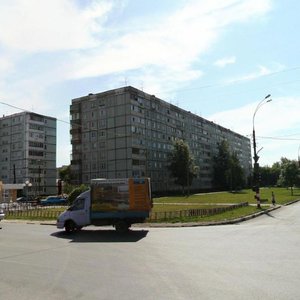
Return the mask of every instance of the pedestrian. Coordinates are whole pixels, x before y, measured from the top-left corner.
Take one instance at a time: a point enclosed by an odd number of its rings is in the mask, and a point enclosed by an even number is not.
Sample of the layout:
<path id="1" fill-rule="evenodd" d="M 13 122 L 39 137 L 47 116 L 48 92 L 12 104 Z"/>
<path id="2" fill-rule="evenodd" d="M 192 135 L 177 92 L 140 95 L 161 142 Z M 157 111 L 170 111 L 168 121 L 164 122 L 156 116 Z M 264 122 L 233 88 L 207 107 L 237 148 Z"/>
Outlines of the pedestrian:
<path id="1" fill-rule="evenodd" d="M 274 207 L 276 203 L 275 198 L 274 192 L 272 190 L 272 203 Z"/>

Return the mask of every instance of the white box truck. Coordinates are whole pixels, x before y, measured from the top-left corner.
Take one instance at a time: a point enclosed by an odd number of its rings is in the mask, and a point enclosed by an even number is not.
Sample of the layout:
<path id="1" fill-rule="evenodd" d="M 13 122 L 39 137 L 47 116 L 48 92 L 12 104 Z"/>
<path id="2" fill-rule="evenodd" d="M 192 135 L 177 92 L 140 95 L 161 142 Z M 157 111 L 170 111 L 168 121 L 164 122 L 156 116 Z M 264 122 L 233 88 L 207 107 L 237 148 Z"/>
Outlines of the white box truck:
<path id="1" fill-rule="evenodd" d="M 125 232 L 132 224 L 144 222 L 149 216 L 152 206 L 150 178 L 126 178 L 124 179 L 95 179 L 91 180 L 90 190 L 84 192 L 77 197 L 72 205 L 67 210 L 60 214 L 57 220 L 57 228 L 64 229 L 68 232 L 79 230 L 83 227 L 90 225 L 102 226 L 105 225 L 112 225 L 120 232 Z"/>

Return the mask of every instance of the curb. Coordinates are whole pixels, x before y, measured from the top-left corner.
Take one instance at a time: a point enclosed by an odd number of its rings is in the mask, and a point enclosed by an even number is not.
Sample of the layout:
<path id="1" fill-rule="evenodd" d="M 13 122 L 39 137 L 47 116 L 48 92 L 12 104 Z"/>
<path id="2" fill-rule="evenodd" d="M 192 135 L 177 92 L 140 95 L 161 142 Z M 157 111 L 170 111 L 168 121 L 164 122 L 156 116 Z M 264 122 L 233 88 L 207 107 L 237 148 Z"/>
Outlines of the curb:
<path id="1" fill-rule="evenodd" d="M 297 200 L 294 200 L 283 205 L 286 206 L 287 206 L 295 203 L 300 201 L 300 199 L 295 199 Z"/>
<path id="2" fill-rule="evenodd" d="M 226 225 L 235 224 L 239 223 L 255 218 L 264 214 L 267 214 L 272 211 L 281 208 L 281 205 L 278 205 L 278 206 L 270 208 L 270 209 L 256 213 L 243 217 L 231 220 L 227 220 L 214 222 L 213 221 L 209 222 L 197 222 L 177 223 L 148 223 L 138 224 L 135 226 L 133 224 L 133 227 L 143 227 L 161 228 L 165 227 L 166 228 L 187 227 L 211 226 Z"/>
<path id="3" fill-rule="evenodd" d="M 22 220 L 9 220 L 5 219 L 1 222 L 6 223 L 18 223 L 29 224 L 46 225 L 56 225 L 56 222 L 54 221 L 50 222 L 52 221 L 38 221 Z"/>

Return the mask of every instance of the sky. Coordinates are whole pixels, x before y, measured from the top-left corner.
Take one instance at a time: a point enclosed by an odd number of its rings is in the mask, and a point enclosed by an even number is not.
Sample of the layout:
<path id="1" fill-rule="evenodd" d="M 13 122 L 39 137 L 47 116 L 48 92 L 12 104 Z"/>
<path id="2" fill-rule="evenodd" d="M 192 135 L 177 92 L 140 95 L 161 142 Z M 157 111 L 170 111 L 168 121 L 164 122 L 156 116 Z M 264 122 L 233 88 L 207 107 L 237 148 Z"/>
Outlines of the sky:
<path id="1" fill-rule="evenodd" d="M 92 0 L 0 0 L 0 116 L 27 110 L 57 118 L 57 167 L 70 164 L 71 147 L 70 142 L 69 110 L 72 99 L 89 94 L 130 85 L 241 134 L 251 138 L 254 123 L 260 165 L 271 165 L 284 157 L 297 161 L 300 150 L 300 41 L 299 37 L 300 19 L 300 1 L 293 0 Z M 270 93 L 272 102 L 263 99 Z"/>

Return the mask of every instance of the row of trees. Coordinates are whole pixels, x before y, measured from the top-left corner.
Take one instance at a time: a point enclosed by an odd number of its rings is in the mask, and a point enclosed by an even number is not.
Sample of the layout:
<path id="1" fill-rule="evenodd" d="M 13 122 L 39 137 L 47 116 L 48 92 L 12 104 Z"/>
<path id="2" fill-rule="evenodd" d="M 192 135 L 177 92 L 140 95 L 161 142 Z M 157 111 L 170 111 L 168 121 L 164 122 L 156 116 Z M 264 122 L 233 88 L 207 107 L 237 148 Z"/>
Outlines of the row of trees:
<path id="1" fill-rule="evenodd" d="M 245 187 L 250 187 L 252 182 L 252 174 L 247 179 L 236 152 L 230 150 L 228 142 L 224 140 L 218 144 L 217 154 L 213 158 L 213 183 L 214 189 L 221 190 L 238 190 Z M 188 192 L 191 184 L 201 166 L 195 166 L 194 161 L 190 153 L 188 145 L 182 140 L 175 141 L 174 149 L 169 158 L 169 169 L 173 178 L 175 183 L 181 186 L 183 193 L 186 187 Z M 290 160 L 286 158 L 281 158 L 280 162 L 276 162 L 270 167 L 268 166 L 260 167 L 260 186 L 272 186 L 291 187 L 291 193 L 293 193 L 292 186 L 300 186 L 300 166 L 298 162 L 294 160 Z"/>
<path id="2" fill-rule="evenodd" d="M 228 143 L 226 141 L 222 141 L 218 146 L 218 153 L 214 158 L 214 174 L 213 181 L 215 189 L 222 190 L 234 190 L 243 188 L 246 185 L 244 172 L 241 166 L 236 152 L 230 152 Z M 184 194 L 185 188 L 189 194 L 189 187 L 191 186 L 192 182 L 201 166 L 196 166 L 187 144 L 181 140 L 177 140 L 174 145 L 174 149 L 169 158 L 169 169 L 176 185 L 180 185 Z"/>
<path id="3" fill-rule="evenodd" d="M 279 162 L 274 163 L 271 167 L 265 166 L 260 168 L 260 178 L 261 186 L 272 186 L 291 187 L 291 192 L 293 195 L 293 186 L 300 186 L 300 169 L 299 162 L 295 160 L 290 160 L 286 158 L 282 158 Z"/>
<path id="4" fill-rule="evenodd" d="M 224 140 L 218 144 L 217 154 L 213 158 L 213 185 L 216 190 L 238 190 L 251 185 L 251 176 L 246 180 L 244 172 L 237 155 L 236 151 L 231 151 L 228 142 Z M 169 157 L 169 171 L 174 179 L 174 183 L 181 186 L 183 193 L 189 194 L 189 190 L 193 180 L 197 175 L 202 166 L 196 166 L 187 144 L 182 140 L 177 140 L 174 145 L 174 148 Z M 298 162 L 282 158 L 280 162 L 276 162 L 271 166 L 260 167 L 260 186 L 278 186 L 287 187 L 300 186 L 300 170 Z M 65 166 L 60 171 L 60 178 L 64 183 L 64 192 L 70 194 L 75 187 L 71 184 L 71 177 L 70 166 Z M 87 188 L 86 186 L 77 187 L 75 194 Z"/>
<path id="5" fill-rule="evenodd" d="M 228 143 L 224 139 L 218 146 L 218 151 L 217 155 L 213 158 L 213 183 L 215 188 L 221 190 L 237 190 L 241 189 L 246 186 L 245 174 L 243 169 L 238 158 L 237 152 L 233 151 L 233 152 L 230 151 Z"/>

